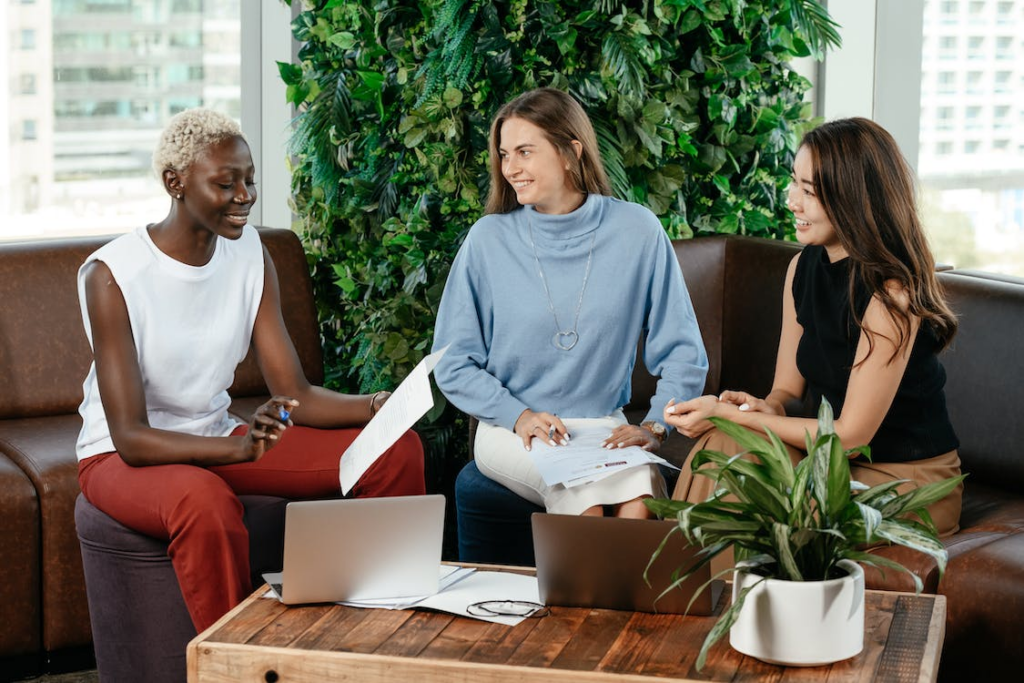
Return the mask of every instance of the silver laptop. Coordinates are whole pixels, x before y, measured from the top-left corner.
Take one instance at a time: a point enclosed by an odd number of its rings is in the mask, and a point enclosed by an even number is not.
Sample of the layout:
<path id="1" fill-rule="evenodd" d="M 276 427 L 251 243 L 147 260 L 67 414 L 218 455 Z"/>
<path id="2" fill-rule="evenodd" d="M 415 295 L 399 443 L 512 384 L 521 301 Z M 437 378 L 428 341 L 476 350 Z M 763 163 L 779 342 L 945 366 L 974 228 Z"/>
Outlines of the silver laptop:
<path id="1" fill-rule="evenodd" d="M 443 495 L 290 502 L 286 509 L 283 567 L 280 584 L 271 581 L 271 575 L 265 575 L 282 601 L 287 604 L 365 600 L 432 595 L 438 591 L 444 520 L 445 500 Z"/>
<path id="2" fill-rule="evenodd" d="M 644 572 L 653 554 L 675 523 L 670 521 L 627 519 L 535 513 L 531 516 L 540 600 L 546 605 L 600 608 L 657 613 L 701 615 L 712 614 L 724 584 L 718 580 L 701 592 L 687 611 L 687 607 L 698 588 L 711 578 L 710 566 L 706 565 L 681 585 L 658 599 L 662 592 L 671 585 L 673 572 L 678 568 L 689 569 L 699 548 L 687 545 L 682 535 L 674 535 L 648 573 L 649 587 L 644 579 Z"/>

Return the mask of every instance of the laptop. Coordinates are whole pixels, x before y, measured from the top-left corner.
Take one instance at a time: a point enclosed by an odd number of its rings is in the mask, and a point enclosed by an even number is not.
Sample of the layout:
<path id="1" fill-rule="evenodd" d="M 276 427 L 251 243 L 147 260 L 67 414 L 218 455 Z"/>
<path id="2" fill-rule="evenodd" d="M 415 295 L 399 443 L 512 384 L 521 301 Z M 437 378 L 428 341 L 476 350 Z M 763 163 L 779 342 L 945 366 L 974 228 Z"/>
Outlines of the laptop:
<path id="1" fill-rule="evenodd" d="M 296 604 L 382 599 L 432 595 L 438 591 L 444 520 L 445 500 L 443 495 L 413 496 L 291 502 L 286 507 L 283 566 L 279 585 L 274 575 L 264 575 L 283 603 Z"/>
<path id="2" fill-rule="evenodd" d="M 689 569 L 699 548 L 687 545 L 684 537 L 676 535 L 666 545 L 648 573 L 649 587 L 643 576 L 651 557 L 676 522 L 666 521 L 534 513 L 531 519 L 540 599 L 545 605 L 600 608 L 656 613 L 710 615 L 718 601 L 724 582 L 716 581 L 701 591 L 687 612 L 687 607 L 698 588 L 711 578 L 710 566 L 706 565 L 682 584 L 659 599 L 659 595 L 672 583 L 672 574 L 678 568 Z"/>

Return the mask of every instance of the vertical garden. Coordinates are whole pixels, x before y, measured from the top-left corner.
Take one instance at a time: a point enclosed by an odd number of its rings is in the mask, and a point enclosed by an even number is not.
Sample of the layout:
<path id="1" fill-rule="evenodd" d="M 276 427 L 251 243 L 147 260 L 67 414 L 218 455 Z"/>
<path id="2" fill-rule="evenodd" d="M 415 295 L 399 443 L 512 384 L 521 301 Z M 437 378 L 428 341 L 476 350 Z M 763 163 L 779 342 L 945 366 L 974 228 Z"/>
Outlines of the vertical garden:
<path id="1" fill-rule="evenodd" d="M 429 352 L 435 315 L 451 261 L 470 226 L 480 217 L 488 187 L 487 134 L 490 120 L 500 105 L 530 87 L 552 86 L 571 92 L 593 119 L 615 195 L 651 207 L 673 239 L 725 232 L 785 238 L 793 229 L 783 203 L 796 144 L 811 112 L 802 99 L 810 84 L 790 67 L 794 57 L 817 56 L 839 41 L 836 28 L 821 5 L 811 0 L 324 0 L 295 2 L 297 13 L 291 29 L 300 46 L 296 63 L 278 65 L 296 114 L 291 141 L 293 207 L 314 276 L 329 382 L 341 390 L 366 392 L 395 385 Z M 439 396 L 436 407 L 418 427 L 428 447 L 428 487 L 448 477 L 467 440 L 457 412 Z"/>

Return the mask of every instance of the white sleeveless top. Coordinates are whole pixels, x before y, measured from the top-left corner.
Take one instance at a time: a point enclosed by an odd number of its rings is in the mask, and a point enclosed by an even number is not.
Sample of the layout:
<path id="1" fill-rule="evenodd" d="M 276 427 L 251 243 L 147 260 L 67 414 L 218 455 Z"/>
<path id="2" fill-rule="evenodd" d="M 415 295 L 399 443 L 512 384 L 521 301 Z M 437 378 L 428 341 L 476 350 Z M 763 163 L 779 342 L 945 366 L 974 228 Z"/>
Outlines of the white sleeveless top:
<path id="1" fill-rule="evenodd" d="M 232 241 L 218 236 L 211 262 L 196 268 L 166 256 L 153 242 L 144 226 L 114 240 L 89 256 L 78 273 L 79 297 L 86 334 L 92 346 L 92 329 L 87 310 L 83 271 L 91 261 L 101 261 L 107 265 L 124 296 L 143 381 L 148 419 L 151 427 L 204 436 L 225 436 L 240 424 L 226 412 L 231 401 L 227 391 L 233 380 L 235 369 L 247 354 L 263 289 L 264 265 L 262 244 L 255 229 L 247 226 L 239 239 Z M 84 382 L 84 399 L 79 410 L 84 422 L 76 447 L 78 460 L 115 450 L 100 397 L 94 361 Z"/>

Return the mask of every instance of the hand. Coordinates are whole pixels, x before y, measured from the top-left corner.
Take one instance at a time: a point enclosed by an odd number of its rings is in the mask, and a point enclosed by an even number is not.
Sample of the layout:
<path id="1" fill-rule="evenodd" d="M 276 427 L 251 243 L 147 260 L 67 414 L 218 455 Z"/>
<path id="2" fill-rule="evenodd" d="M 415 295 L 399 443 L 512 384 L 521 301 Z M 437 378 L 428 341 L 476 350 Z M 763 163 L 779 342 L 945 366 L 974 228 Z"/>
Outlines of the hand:
<path id="1" fill-rule="evenodd" d="M 706 418 L 718 416 L 720 408 L 720 402 L 717 396 L 705 395 L 680 403 L 676 403 L 674 398 L 667 404 L 663 414 L 666 423 L 674 427 L 681 433 L 694 439 L 714 427 Z"/>
<path id="2" fill-rule="evenodd" d="M 662 443 L 649 429 L 638 425 L 622 424 L 615 428 L 609 437 L 602 442 L 601 446 L 608 449 L 622 448 L 632 446 L 638 446 L 647 451 L 656 452 Z"/>
<path id="3" fill-rule="evenodd" d="M 248 431 L 243 439 L 243 461 L 252 462 L 258 461 L 266 451 L 274 446 L 286 428 L 293 425 L 289 413 L 300 403 L 296 400 L 288 397 L 275 396 L 258 408 L 251 419 Z"/>
<path id="4" fill-rule="evenodd" d="M 753 396 L 746 392 L 736 391 L 725 391 L 719 397 L 719 401 L 725 403 L 737 406 L 739 411 L 744 412 L 755 412 L 775 415 L 779 414 L 777 410 L 765 400 Z"/>
<path id="5" fill-rule="evenodd" d="M 514 427 L 514 432 L 522 439 L 525 450 L 531 450 L 531 443 L 534 438 L 539 438 L 549 445 L 554 446 L 568 444 L 569 438 L 568 430 L 557 416 L 546 412 L 535 412 L 527 408 L 518 418 Z"/>

